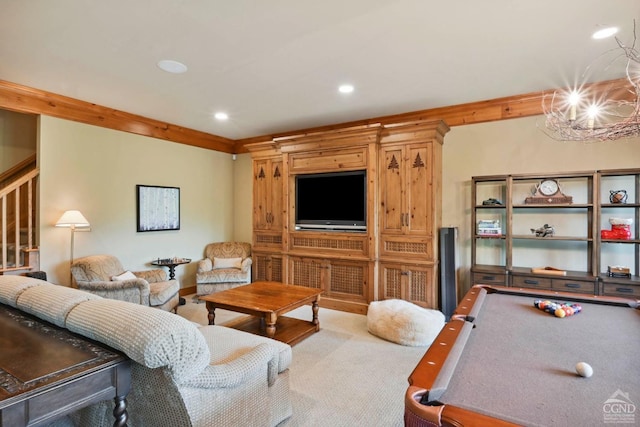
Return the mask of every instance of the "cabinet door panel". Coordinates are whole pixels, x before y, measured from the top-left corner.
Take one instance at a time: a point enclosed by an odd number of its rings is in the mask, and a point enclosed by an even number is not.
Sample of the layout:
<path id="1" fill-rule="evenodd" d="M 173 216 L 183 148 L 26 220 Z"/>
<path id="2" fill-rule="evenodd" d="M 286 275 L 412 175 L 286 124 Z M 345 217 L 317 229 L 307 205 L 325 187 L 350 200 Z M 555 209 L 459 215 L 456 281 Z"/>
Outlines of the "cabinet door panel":
<path id="1" fill-rule="evenodd" d="M 406 201 L 408 216 L 408 234 L 432 235 L 432 205 L 431 201 L 432 197 L 432 165 L 431 152 L 428 145 L 423 144 L 408 146 L 406 150 L 407 157 L 405 170 L 407 175 L 406 184 Z"/>
<path id="2" fill-rule="evenodd" d="M 289 277 L 291 284 L 318 289 L 324 289 L 322 285 L 323 284 L 324 272 L 327 268 L 321 260 L 295 257 L 289 257 L 290 274 Z"/>
<path id="3" fill-rule="evenodd" d="M 282 166 L 283 162 L 278 160 L 272 160 L 271 163 L 270 173 L 271 177 L 269 189 L 270 205 L 269 226 L 271 230 L 281 230 L 283 225 L 283 185 Z"/>
<path id="4" fill-rule="evenodd" d="M 283 263 L 282 256 L 279 255 L 267 254 L 252 252 L 252 271 L 253 281 L 270 281 L 283 282 Z"/>
<path id="5" fill-rule="evenodd" d="M 433 267 L 407 266 L 405 270 L 409 272 L 408 278 L 406 299 L 415 304 L 427 308 L 432 308 L 436 307 L 435 296 L 435 290 L 433 280 Z"/>
<path id="6" fill-rule="evenodd" d="M 343 299 L 349 299 L 366 302 L 368 301 L 368 262 L 346 262 L 338 260 L 331 260 L 330 276 L 330 280 L 328 288 L 327 296 L 338 296 Z"/>
<path id="7" fill-rule="evenodd" d="M 270 207 L 269 204 L 269 180 L 270 169 L 268 160 L 256 160 L 254 163 L 254 173 L 253 190 L 254 198 L 253 215 L 254 229 L 263 230 L 268 229 L 267 215 Z"/>
<path id="8" fill-rule="evenodd" d="M 379 297 L 381 300 L 386 299 L 402 299 L 404 296 L 402 292 L 402 287 L 403 269 L 401 265 L 391 264 L 385 264 L 380 265 L 380 271 L 381 269 L 379 284 L 381 294 Z"/>
<path id="9" fill-rule="evenodd" d="M 386 263 L 382 263 L 380 267 L 380 276 L 381 292 L 380 299 L 403 299 L 426 308 L 433 308 L 437 306 L 436 297 L 436 291 L 434 287 L 434 271 L 432 266 L 425 266 L 405 264 Z"/>
<path id="10" fill-rule="evenodd" d="M 403 202 L 403 194 L 404 192 L 402 164 L 403 166 L 403 150 L 400 148 L 390 148 L 384 150 L 384 157 L 380 175 L 381 181 L 380 185 L 381 191 L 381 232 L 401 233 L 402 231 L 405 212 Z"/>

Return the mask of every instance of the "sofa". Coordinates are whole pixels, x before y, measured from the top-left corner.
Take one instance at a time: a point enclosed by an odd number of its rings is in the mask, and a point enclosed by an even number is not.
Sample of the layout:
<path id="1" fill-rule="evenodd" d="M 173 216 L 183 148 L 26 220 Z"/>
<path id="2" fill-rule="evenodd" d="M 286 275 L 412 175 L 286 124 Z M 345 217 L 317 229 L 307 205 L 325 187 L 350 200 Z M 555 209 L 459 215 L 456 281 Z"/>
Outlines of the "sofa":
<path id="1" fill-rule="evenodd" d="M 243 285 L 251 282 L 251 267 L 252 263 L 251 254 L 251 244 L 246 242 L 218 242 L 208 244 L 205 248 L 205 257 L 199 262 L 196 277 L 197 296 L 202 296 Z"/>
<path id="2" fill-rule="evenodd" d="M 32 277 L 0 275 L 0 302 L 123 352 L 132 360 L 132 388 L 127 398 L 128 425 L 132 427 L 141 426 L 276 426 L 292 415 L 289 387 L 289 367 L 292 355 L 290 346 L 274 340 L 215 325 L 201 326 L 174 314 L 133 303 L 105 298 L 76 289 L 57 285 Z M 113 400 L 108 400 L 70 414 L 69 419 L 77 426 L 111 426 L 113 422 Z"/>
<path id="3" fill-rule="evenodd" d="M 132 302 L 168 311 L 178 312 L 180 286 L 178 280 L 167 280 L 166 270 L 160 268 L 141 271 L 126 271 L 117 257 L 110 255 L 92 255 L 75 260 L 71 266 L 71 272 L 75 281 L 77 288 L 92 293 L 108 298 Z"/>

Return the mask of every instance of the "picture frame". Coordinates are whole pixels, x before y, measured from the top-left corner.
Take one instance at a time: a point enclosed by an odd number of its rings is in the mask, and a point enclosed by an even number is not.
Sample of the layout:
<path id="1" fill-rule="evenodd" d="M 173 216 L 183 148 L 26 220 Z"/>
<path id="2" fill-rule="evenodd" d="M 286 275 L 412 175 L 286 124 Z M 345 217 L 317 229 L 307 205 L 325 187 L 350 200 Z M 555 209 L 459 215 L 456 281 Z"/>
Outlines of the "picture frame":
<path id="1" fill-rule="evenodd" d="M 137 232 L 143 232 L 176 230 L 180 229 L 180 187 L 171 187 L 148 185 L 136 185 L 137 219 Z"/>

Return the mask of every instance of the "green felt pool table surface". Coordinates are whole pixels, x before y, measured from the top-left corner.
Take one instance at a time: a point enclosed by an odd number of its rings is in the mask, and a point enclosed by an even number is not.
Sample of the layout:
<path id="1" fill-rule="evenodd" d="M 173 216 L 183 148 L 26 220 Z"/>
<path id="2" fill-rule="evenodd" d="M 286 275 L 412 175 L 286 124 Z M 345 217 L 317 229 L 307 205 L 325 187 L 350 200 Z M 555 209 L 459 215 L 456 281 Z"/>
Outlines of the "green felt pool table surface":
<path id="1" fill-rule="evenodd" d="M 407 425 L 429 425 L 426 420 L 430 418 L 434 425 L 499 425 L 501 419 L 506 425 L 549 426 L 574 426 L 599 425 L 625 418 L 640 422 L 640 411 L 635 414 L 635 405 L 640 406 L 640 314 L 637 301 L 575 294 L 565 294 L 486 286 L 475 286 L 462 299 L 456 311 L 409 378 L 410 387 L 407 391 L 405 421 Z M 582 304 L 582 312 L 563 318 L 558 318 L 533 306 L 536 299 Z M 585 362 L 593 366 L 593 376 L 584 379 L 575 372 L 577 362 Z M 614 408 L 611 404 L 612 399 L 620 404 Z M 481 414 L 492 418 L 483 420 Z"/>

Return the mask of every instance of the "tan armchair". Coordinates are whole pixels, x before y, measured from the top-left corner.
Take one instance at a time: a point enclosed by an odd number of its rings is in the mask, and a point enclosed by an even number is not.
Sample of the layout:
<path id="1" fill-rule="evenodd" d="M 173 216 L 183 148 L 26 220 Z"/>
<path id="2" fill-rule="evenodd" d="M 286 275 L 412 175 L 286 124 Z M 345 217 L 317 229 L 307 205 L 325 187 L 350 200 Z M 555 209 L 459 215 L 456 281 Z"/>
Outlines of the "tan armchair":
<path id="1" fill-rule="evenodd" d="M 134 272 L 125 271 L 117 257 L 109 255 L 94 255 L 78 259 L 71 265 L 71 272 L 79 289 L 107 298 L 131 302 L 164 310 L 177 312 L 177 308 L 179 304 L 179 282 L 175 280 L 167 280 L 165 269 L 156 269 Z"/>
<path id="2" fill-rule="evenodd" d="M 198 268 L 196 277 L 197 295 L 205 295 L 247 284 L 251 282 L 251 267 L 252 263 L 251 254 L 251 247 L 250 243 L 242 242 L 220 242 L 207 245 L 205 249 L 205 258 L 198 263 Z"/>

